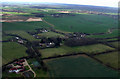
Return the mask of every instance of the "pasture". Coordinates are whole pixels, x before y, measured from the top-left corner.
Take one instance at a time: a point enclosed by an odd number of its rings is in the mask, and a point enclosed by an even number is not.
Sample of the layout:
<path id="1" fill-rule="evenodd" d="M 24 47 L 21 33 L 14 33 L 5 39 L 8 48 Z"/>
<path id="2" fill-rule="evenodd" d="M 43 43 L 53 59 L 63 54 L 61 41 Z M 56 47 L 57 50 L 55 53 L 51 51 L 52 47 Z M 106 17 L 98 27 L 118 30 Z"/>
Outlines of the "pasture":
<path id="1" fill-rule="evenodd" d="M 34 30 L 38 28 L 46 28 L 51 27 L 49 25 L 45 23 L 40 21 L 41 22 L 10 22 L 12 23 L 8 22 L 3 22 L 2 25 L 3 31 L 14 31 L 12 30 L 21 31 L 19 30 L 29 31 Z"/>
<path id="2" fill-rule="evenodd" d="M 110 69 L 103 65 L 98 62 L 97 62 L 91 58 L 90 58 L 86 56 L 70 56 L 72 57 L 67 57 L 59 58 L 48 60 L 44 60 L 44 61 L 48 67 L 49 68 L 49 72 L 51 77 L 117 77 L 117 71 Z"/>
<path id="3" fill-rule="evenodd" d="M 90 37 L 99 38 L 105 38 L 114 37 L 118 37 L 119 33 L 120 30 L 114 30 L 113 32 L 109 34 L 99 35 L 89 35 L 86 37 Z"/>
<path id="4" fill-rule="evenodd" d="M 24 31 L 7 31 L 4 33 L 10 34 L 17 35 L 30 41 L 39 41 L 41 39 L 36 39 L 31 35 Z"/>
<path id="5" fill-rule="evenodd" d="M 120 43 L 118 40 L 117 42 L 113 42 L 109 43 L 111 45 L 117 48 L 118 48 L 120 48 L 120 47 L 119 47 Z"/>
<path id="6" fill-rule="evenodd" d="M 120 60 L 118 58 L 120 55 L 118 52 L 113 52 L 105 54 L 97 55 L 94 57 L 98 59 L 101 61 L 105 64 L 117 69 L 120 68 L 120 66 L 117 64 L 120 63 Z"/>
<path id="7" fill-rule="evenodd" d="M 41 49 L 39 50 L 42 56 L 42 58 L 51 57 L 61 55 L 71 54 L 74 53 L 72 54 L 77 53 L 83 53 L 92 54 L 104 52 L 110 50 L 115 50 L 115 49 L 105 45 L 101 44 L 96 44 L 94 45 L 82 46 L 72 47 L 64 46 L 64 45 L 57 48 L 53 48 Z"/>
<path id="8" fill-rule="evenodd" d="M 38 36 L 43 37 L 48 37 L 46 38 L 55 37 L 64 37 L 64 35 L 53 32 L 46 32 L 38 34 Z"/>
<path id="9" fill-rule="evenodd" d="M 4 42 L 3 45 L 2 49 L 3 51 L 2 52 L 3 62 L 1 63 L 5 64 L 15 59 L 25 56 L 27 56 L 26 52 L 25 52 L 27 48 L 22 45 L 19 44 L 14 42 Z"/>
<path id="10" fill-rule="evenodd" d="M 76 16 L 69 16 L 59 17 L 55 17 L 49 16 L 44 18 L 46 21 L 50 23 L 55 25 L 55 27 L 53 28 L 60 30 L 70 32 L 77 32 L 92 33 L 98 33 L 105 32 L 109 29 L 115 27 L 113 28 L 117 28 L 117 20 L 115 20 L 110 17 L 101 15 L 89 14 L 72 14 Z"/>
<path id="11" fill-rule="evenodd" d="M 6 41 L 14 37 L 12 36 L 3 36 L 2 39 L 2 41 Z"/>

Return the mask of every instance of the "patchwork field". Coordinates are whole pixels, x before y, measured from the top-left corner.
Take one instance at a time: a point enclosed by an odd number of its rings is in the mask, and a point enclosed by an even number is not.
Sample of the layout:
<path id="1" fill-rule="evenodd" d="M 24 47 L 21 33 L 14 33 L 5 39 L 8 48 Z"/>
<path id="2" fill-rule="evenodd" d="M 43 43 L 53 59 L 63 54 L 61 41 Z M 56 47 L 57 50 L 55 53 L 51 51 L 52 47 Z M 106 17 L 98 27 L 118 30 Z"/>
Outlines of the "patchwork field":
<path id="1" fill-rule="evenodd" d="M 74 53 L 81 53 L 79 52 L 83 53 L 83 52 L 88 54 L 92 54 L 104 52 L 109 50 L 113 50 L 115 49 L 108 46 L 101 44 L 96 44 L 94 45 L 83 46 L 73 47 L 63 46 L 56 48 L 40 49 L 41 50 L 39 50 L 42 56 L 42 58 L 50 57 L 60 55 L 62 55 Z"/>
<path id="2" fill-rule="evenodd" d="M 48 28 L 49 26 L 49 25 L 43 22 L 17 22 L 11 23 L 5 22 L 7 23 L 4 22 L 2 23 L 3 31 L 10 31 L 17 30 L 15 31 L 21 30 L 28 31 L 33 30 L 39 28 Z"/>
<path id="3" fill-rule="evenodd" d="M 45 17 L 45 20 L 50 23 L 55 25 L 55 28 L 63 31 L 72 32 L 78 32 L 91 33 L 95 33 L 108 32 L 106 31 L 110 28 L 116 27 L 117 29 L 117 20 L 115 20 L 107 16 L 98 15 L 92 14 L 91 15 L 89 14 L 85 15 L 87 14 L 72 14 L 76 16 L 71 16 L 57 17 L 53 17 L 51 16 Z"/>
<path id="4" fill-rule="evenodd" d="M 44 32 L 46 33 L 42 33 L 38 34 L 38 36 L 43 37 L 48 37 L 46 38 L 55 37 L 64 37 L 64 35 L 53 32 Z"/>
<path id="5" fill-rule="evenodd" d="M 24 31 L 7 31 L 4 33 L 10 34 L 17 35 L 30 41 L 38 41 L 39 40 L 40 42 L 40 39 L 36 39 L 31 35 Z"/>
<path id="6" fill-rule="evenodd" d="M 25 56 L 27 56 L 26 52 L 25 52 L 27 48 L 22 45 L 19 44 L 14 42 L 7 42 L 3 43 L 3 48 L 2 46 L 3 53 L 2 51 L 3 62 L 1 63 L 5 64 L 13 60 L 14 59 L 19 58 Z"/>
<path id="7" fill-rule="evenodd" d="M 15 16 L 7 17 L 3 17 L 1 21 L 0 19 L 1 22 L 27 22 L 38 21 L 42 21 L 42 19 L 38 17 L 35 17 L 31 15 L 31 17 L 19 16 Z"/>
<path id="8" fill-rule="evenodd" d="M 111 66 L 112 67 L 117 69 L 120 68 L 120 66 L 117 64 L 120 63 L 120 60 L 118 58 L 120 55 L 118 52 L 112 52 L 110 53 L 104 54 L 95 56 L 95 58 L 99 59 L 101 61 L 107 65 Z"/>
<path id="9" fill-rule="evenodd" d="M 49 68 L 49 72 L 51 77 L 117 77 L 117 71 L 111 69 L 106 67 L 106 66 L 103 65 L 90 58 L 86 56 L 78 56 L 74 57 L 75 56 L 71 57 L 67 57 L 54 59 L 44 61 L 48 67 Z"/>

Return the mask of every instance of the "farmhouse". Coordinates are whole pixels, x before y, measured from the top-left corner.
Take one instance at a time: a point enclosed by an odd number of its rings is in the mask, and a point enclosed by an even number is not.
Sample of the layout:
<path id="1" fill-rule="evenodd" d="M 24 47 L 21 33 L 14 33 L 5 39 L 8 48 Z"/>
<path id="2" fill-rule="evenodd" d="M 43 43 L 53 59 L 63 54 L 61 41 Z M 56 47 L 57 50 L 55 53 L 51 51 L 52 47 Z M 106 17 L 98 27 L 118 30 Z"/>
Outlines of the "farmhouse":
<path id="1" fill-rule="evenodd" d="M 25 69 L 22 65 L 22 67 L 18 67 L 18 68 L 15 67 L 10 69 L 9 72 L 9 73 L 13 73 L 13 72 L 17 73 L 25 71 Z"/>
<path id="2" fill-rule="evenodd" d="M 39 43 L 39 46 L 43 48 L 45 48 L 54 47 L 55 45 L 55 43 L 51 42 L 49 43 Z"/>
<path id="3" fill-rule="evenodd" d="M 25 42 L 22 40 L 18 40 L 18 43 L 22 43 L 21 44 Z"/>
<path id="4" fill-rule="evenodd" d="M 16 62 L 13 63 L 17 65 L 18 66 L 12 66 L 12 67 L 9 71 L 9 73 L 13 73 L 13 72 L 17 73 L 25 71 L 25 69 L 23 65 L 23 61 L 24 62 L 26 61 L 23 59 L 21 60 L 20 60 Z"/>

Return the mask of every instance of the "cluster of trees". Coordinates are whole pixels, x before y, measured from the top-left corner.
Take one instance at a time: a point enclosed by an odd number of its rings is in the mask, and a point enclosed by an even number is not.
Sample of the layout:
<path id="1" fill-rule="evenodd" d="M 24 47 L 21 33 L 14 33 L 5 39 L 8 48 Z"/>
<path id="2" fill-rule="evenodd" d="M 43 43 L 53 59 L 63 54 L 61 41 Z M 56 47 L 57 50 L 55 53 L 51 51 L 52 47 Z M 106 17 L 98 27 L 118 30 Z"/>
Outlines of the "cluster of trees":
<path id="1" fill-rule="evenodd" d="M 50 14 L 54 17 L 58 17 L 69 16 L 76 16 L 74 14 L 66 13 L 53 13 L 55 14 Z"/>
<path id="2" fill-rule="evenodd" d="M 43 38 L 41 41 L 41 43 L 48 43 L 53 42 L 57 48 L 58 45 L 59 47 L 60 45 L 60 44 L 62 41 L 63 40 L 59 37 L 53 37 L 49 38 Z"/>
<path id="3" fill-rule="evenodd" d="M 70 39 L 66 39 L 64 43 L 65 43 L 65 45 L 73 47 L 73 46 L 77 46 L 88 45 L 97 43 L 99 42 L 95 39 L 91 38 L 78 38 L 80 39 L 74 38 L 68 38 Z"/>
<path id="4" fill-rule="evenodd" d="M 36 17 L 44 17 L 45 15 L 41 13 L 31 13 L 36 15 L 34 16 Z"/>

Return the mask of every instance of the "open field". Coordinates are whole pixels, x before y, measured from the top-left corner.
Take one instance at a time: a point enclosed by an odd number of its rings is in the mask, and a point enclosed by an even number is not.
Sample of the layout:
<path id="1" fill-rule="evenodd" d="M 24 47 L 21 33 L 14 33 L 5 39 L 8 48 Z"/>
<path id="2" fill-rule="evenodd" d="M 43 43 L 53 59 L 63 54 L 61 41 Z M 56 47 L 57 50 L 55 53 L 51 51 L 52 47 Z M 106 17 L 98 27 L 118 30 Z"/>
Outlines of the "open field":
<path id="1" fill-rule="evenodd" d="M 16 16 L 6 17 L 2 18 L 1 22 L 27 22 L 38 21 L 36 22 L 41 21 L 43 20 L 39 17 L 36 17 L 31 15 L 31 17 L 29 16 L 30 17 L 25 16 L 27 17 L 23 16 L 18 15 L 20 16 Z M 7 15 L 6 14 L 6 16 L 7 16 Z M 10 16 L 10 15 L 9 14 L 9 16 Z"/>
<path id="2" fill-rule="evenodd" d="M 120 44 L 120 42 L 113 42 L 109 43 L 109 44 L 117 48 L 119 48 L 120 48 L 119 46 Z"/>
<path id="3" fill-rule="evenodd" d="M 99 40 L 102 41 L 117 41 L 119 39 L 117 38 L 111 38 L 113 39 L 109 39 Z"/>
<path id="4" fill-rule="evenodd" d="M 30 13 L 26 13 L 18 12 L 2 12 L 2 14 L 8 14 L 19 15 L 30 15 Z"/>
<path id="5" fill-rule="evenodd" d="M 110 69 L 103 65 L 90 58 L 86 56 L 73 56 L 69 57 L 66 57 L 53 59 L 44 61 L 47 65 L 49 69 L 50 76 L 53 77 L 114 77 L 116 76 L 117 78 L 117 71 Z"/>
<path id="6" fill-rule="evenodd" d="M 43 37 L 48 37 L 46 38 L 55 37 L 64 37 L 64 35 L 53 32 L 44 32 L 46 33 L 42 33 L 38 34 L 38 36 Z"/>
<path id="7" fill-rule="evenodd" d="M 49 25 L 43 22 L 15 22 L 13 23 L 2 23 L 3 32 L 4 31 L 10 31 L 17 30 L 15 31 L 22 30 L 27 31 L 34 30 L 38 28 L 48 28 L 49 26 Z"/>
<path id="8" fill-rule="evenodd" d="M 74 53 L 81 53 L 79 52 L 83 53 L 83 52 L 88 54 L 92 54 L 104 52 L 109 50 L 113 50 L 115 49 L 108 46 L 101 44 L 96 44 L 94 45 L 82 46 L 74 47 L 62 46 L 57 48 L 53 48 L 41 49 L 40 50 L 42 57 L 43 58 L 55 56 L 60 55 L 62 55 Z"/>
<path id="9" fill-rule="evenodd" d="M 12 38 L 14 36 L 3 36 L 2 39 L 2 41 L 7 41 L 7 40 Z"/>
<path id="10" fill-rule="evenodd" d="M 31 35 L 24 31 L 6 31 L 7 34 L 10 34 L 17 35 L 30 41 L 39 41 L 41 39 L 36 39 Z"/>
<path id="11" fill-rule="evenodd" d="M 13 77 L 11 78 L 16 77 L 22 77 L 21 74 L 11 73 L 2 72 L 2 77 L 5 78 L 10 78 Z"/>
<path id="12" fill-rule="evenodd" d="M 119 36 L 119 32 L 120 30 L 114 30 L 113 32 L 109 34 L 99 35 L 89 35 L 88 37 L 101 38 L 105 38 L 114 37 L 118 37 Z"/>
<path id="13" fill-rule="evenodd" d="M 3 49 L 2 47 L 3 53 L 2 51 L 3 62 L 1 63 L 5 64 L 13 60 L 14 59 L 19 58 L 25 56 L 27 56 L 26 52 L 25 52 L 27 48 L 22 45 L 19 44 L 14 42 L 7 42 L 3 43 Z"/>
<path id="14" fill-rule="evenodd" d="M 89 14 L 85 15 L 87 14 L 72 14 L 76 16 L 71 16 L 57 17 L 53 17 L 51 16 L 45 17 L 45 20 L 50 23 L 55 25 L 55 28 L 59 30 L 71 32 L 78 32 L 91 33 L 95 33 L 108 32 L 106 31 L 110 28 L 117 28 L 117 20 L 115 20 L 107 16 L 97 15 L 93 14 L 89 15 L 91 14 L 87 15 Z"/>
<path id="15" fill-rule="evenodd" d="M 97 55 L 94 57 L 98 59 L 107 65 L 111 66 L 112 67 L 117 69 L 120 68 L 120 66 L 117 64 L 120 63 L 120 60 L 118 58 L 120 55 L 118 52 L 113 52 L 109 53 L 100 55 Z"/>

